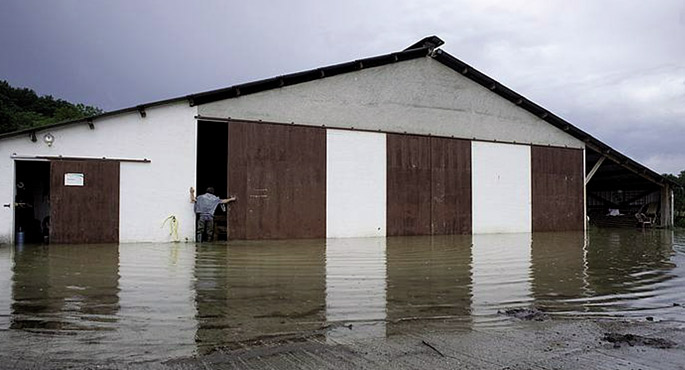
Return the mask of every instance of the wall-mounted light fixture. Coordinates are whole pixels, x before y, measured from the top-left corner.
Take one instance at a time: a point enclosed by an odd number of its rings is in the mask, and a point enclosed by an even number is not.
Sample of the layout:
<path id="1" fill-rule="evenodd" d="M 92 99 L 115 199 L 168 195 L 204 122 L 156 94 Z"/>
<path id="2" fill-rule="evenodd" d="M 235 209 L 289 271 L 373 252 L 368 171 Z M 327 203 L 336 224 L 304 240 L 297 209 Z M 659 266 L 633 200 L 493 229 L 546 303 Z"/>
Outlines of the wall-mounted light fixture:
<path id="1" fill-rule="evenodd" d="M 44 135 L 43 140 L 50 148 L 54 142 L 55 138 L 51 133 L 48 133 Z"/>

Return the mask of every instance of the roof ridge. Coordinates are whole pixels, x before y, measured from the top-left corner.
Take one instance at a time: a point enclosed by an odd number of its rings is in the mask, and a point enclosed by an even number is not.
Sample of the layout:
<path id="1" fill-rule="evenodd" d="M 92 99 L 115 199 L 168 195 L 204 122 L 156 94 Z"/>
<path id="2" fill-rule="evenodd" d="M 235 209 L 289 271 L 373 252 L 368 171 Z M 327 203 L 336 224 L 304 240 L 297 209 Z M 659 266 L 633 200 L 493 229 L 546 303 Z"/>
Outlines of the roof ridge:
<path id="1" fill-rule="evenodd" d="M 409 50 L 422 48 L 426 48 L 432 51 L 434 49 L 444 44 L 444 41 L 437 36 L 433 35 L 424 38 L 411 45 L 403 50 L 405 51 Z"/>

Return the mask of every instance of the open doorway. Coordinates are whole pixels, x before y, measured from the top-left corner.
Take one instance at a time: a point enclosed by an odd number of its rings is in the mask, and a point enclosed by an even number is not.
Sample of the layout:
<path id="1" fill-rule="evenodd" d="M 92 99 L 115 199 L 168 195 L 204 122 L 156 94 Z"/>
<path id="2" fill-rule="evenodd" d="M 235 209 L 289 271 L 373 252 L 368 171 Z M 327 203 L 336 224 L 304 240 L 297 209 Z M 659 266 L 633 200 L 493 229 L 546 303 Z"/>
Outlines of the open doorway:
<path id="1" fill-rule="evenodd" d="M 46 161 L 15 161 L 15 168 L 15 240 L 16 244 L 25 243 L 47 243 L 49 238 L 50 216 L 50 163 Z"/>
<path id="2" fill-rule="evenodd" d="M 197 175 L 197 194 L 203 194 L 208 187 L 213 187 L 217 196 L 223 199 L 228 198 L 227 180 L 228 150 L 228 123 L 224 122 L 216 122 L 198 121 Z M 219 206 L 215 212 L 214 225 L 214 240 L 227 240 L 227 213 L 224 207 Z"/>

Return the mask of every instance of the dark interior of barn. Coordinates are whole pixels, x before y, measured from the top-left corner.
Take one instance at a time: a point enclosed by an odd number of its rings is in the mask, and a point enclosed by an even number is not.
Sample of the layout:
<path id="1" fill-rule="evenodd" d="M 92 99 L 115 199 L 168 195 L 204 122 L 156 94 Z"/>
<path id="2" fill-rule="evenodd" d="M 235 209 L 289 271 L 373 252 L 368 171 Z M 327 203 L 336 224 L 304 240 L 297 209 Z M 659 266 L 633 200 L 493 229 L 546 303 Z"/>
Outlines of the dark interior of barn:
<path id="1" fill-rule="evenodd" d="M 218 122 L 198 121 L 197 171 L 197 195 L 203 194 L 208 187 L 213 187 L 217 196 L 223 199 L 228 197 L 227 189 L 228 133 L 228 124 L 225 122 Z M 223 207 L 219 206 L 216 211 L 214 220 L 215 234 L 215 240 L 226 240 L 227 236 L 227 214 Z"/>
<path id="2" fill-rule="evenodd" d="M 662 190 L 665 185 L 645 171 L 636 170 L 617 162 L 594 150 L 588 148 L 586 152 L 586 174 L 590 179 L 586 186 L 587 204 L 587 213 L 591 225 L 606 227 L 620 227 L 659 226 L 663 224 L 662 215 Z"/>
<path id="3" fill-rule="evenodd" d="M 50 221 L 50 163 L 46 161 L 16 161 L 15 220 L 15 231 L 17 244 L 30 243 L 39 243 L 48 242 Z"/>

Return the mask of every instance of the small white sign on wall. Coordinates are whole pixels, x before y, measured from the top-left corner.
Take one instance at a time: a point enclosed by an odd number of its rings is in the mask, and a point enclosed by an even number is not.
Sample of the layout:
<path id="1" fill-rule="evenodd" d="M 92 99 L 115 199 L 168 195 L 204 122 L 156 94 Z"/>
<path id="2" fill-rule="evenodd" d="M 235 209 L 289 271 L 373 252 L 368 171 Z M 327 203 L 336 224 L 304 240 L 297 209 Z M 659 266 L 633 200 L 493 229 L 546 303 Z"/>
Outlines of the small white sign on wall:
<path id="1" fill-rule="evenodd" d="M 84 186 L 84 174 L 82 173 L 65 173 L 64 178 L 64 185 L 67 186 Z"/>

